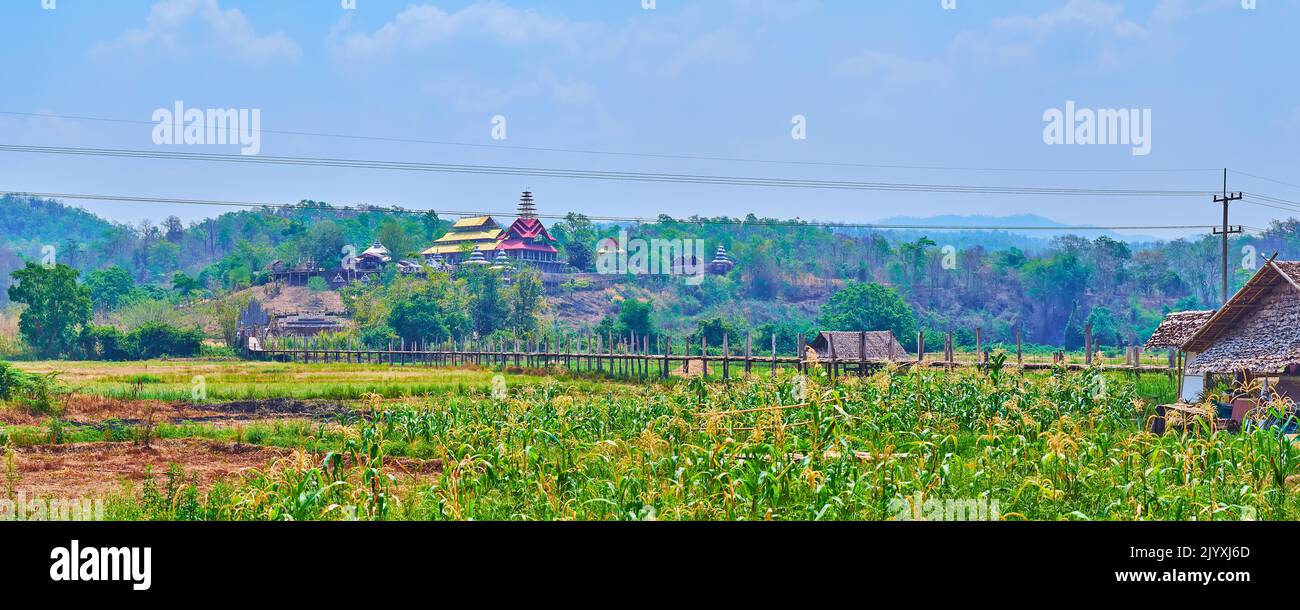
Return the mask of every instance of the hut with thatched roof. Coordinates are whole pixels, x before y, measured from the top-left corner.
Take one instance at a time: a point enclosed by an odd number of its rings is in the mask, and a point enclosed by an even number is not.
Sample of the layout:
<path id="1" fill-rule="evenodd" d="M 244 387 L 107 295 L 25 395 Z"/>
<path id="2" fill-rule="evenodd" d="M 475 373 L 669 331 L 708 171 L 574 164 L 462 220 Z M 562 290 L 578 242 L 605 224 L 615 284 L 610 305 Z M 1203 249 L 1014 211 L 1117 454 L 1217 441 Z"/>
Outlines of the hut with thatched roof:
<path id="1" fill-rule="evenodd" d="M 815 351 L 819 360 L 827 361 L 834 360 L 844 363 L 849 363 L 865 361 L 870 364 L 879 364 L 884 362 L 907 360 L 912 357 L 890 331 L 823 331 L 807 344 L 809 348 Z"/>
<path id="2" fill-rule="evenodd" d="M 1215 310 L 1193 310 L 1187 311 L 1175 312 L 1168 314 L 1144 345 L 1144 350 L 1151 351 L 1170 349 L 1181 350 L 1183 345 L 1214 315 Z"/>
<path id="3" fill-rule="evenodd" d="M 1215 310 L 1195 310 L 1189 311 L 1175 312 L 1168 314 L 1143 346 L 1144 351 L 1170 350 L 1170 366 L 1182 371 L 1186 356 L 1182 346 L 1214 315 Z M 1179 386 L 1180 401 L 1193 402 L 1204 386 L 1202 378 L 1194 376 L 1192 380 L 1180 379 Z"/>
<path id="4" fill-rule="evenodd" d="M 1262 379 L 1278 393 L 1300 401 L 1300 261 L 1278 261 L 1270 260 L 1219 310 L 1206 321 L 1182 346 L 1187 355 L 1183 396 L 1187 396 L 1186 382 L 1199 378 L 1204 386 L 1225 377 L 1228 381 Z"/>

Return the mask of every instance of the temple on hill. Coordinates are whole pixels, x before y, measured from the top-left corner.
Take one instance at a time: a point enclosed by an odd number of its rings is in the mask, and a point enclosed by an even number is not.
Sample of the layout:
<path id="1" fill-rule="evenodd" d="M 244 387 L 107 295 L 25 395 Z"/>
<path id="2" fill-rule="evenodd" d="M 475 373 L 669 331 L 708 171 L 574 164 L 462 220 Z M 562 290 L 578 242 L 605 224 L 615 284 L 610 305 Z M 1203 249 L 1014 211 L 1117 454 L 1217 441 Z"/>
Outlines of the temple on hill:
<path id="1" fill-rule="evenodd" d="M 467 258 L 475 252 L 495 252 L 498 237 L 503 232 L 491 215 L 459 219 L 446 234 L 435 241 L 433 246 L 420 253 L 429 263 L 453 266 L 462 263 L 462 257 Z"/>
<path id="2" fill-rule="evenodd" d="M 458 220 L 447 234 L 435 241 L 435 245 L 421 252 L 428 262 L 455 265 L 472 260 L 477 264 L 489 263 L 496 267 L 529 265 L 548 273 L 560 273 L 566 270 L 567 264 L 559 259 L 558 251 L 554 245 L 556 240 L 537 217 L 533 193 L 525 191 L 521 197 L 518 209 L 518 218 L 504 230 L 489 215 Z"/>

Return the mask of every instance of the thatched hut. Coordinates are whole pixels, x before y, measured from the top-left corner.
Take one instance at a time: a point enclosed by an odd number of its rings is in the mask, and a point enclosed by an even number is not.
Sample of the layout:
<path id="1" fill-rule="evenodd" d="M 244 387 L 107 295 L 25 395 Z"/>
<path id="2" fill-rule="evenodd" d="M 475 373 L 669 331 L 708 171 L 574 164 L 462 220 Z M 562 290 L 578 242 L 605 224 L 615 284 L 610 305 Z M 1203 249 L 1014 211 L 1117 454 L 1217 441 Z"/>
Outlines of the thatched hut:
<path id="1" fill-rule="evenodd" d="M 837 360 L 841 362 L 853 362 L 864 361 L 871 363 L 910 359 L 910 355 L 890 331 L 822 331 L 807 346 L 814 350 L 820 360 Z"/>
<path id="2" fill-rule="evenodd" d="M 1144 351 L 1153 351 L 1169 349 L 1176 349 L 1181 350 L 1183 345 L 1214 315 L 1215 310 L 1194 310 L 1169 313 L 1152 334 L 1143 347 Z"/>
<path id="3" fill-rule="evenodd" d="M 1171 350 L 1170 359 L 1171 367 L 1176 366 L 1180 371 L 1186 356 L 1183 347 L 1195 334 L 1215 314 L 1215 310 L 1193 310 L 1168 314 L 1143 346 L 1144 351 Z M 1204 386 L 1203 378 L 1194 376 L 1190 381 L 1184 379 L 1179 382 L 1179 396 L 1182 401 L 1193 402 Z"/>
<path id="4" fill-rule="evenodd" d="M 1206 321 L 1182 346 L 1188 357 L 1185 369 L 1184 396 L 1188 395 L 1187 383 L 1197 379 L 1202 386 L 1225 377 L 1234 380 L 1262 379 L 1280 394 L 1300 401 L 1300 261 L 1276 261 L 1270 260 L 1217 312 Z"/>

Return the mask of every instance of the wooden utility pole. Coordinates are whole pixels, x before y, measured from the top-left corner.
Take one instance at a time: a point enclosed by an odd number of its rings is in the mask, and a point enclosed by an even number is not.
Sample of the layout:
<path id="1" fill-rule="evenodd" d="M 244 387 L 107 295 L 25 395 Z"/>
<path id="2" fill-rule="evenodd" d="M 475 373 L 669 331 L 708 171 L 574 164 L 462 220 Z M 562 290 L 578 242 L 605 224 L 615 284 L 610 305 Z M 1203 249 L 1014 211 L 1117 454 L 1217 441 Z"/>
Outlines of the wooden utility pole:
<path id="1" fill-rule="evenodd" d="M 1240 226 L 1230 226 L 1229 221 L 1229 204 L 1233 201 L 1242 200 L 1242 192 L 1231 193 L 1227 192 L 1227 168 L 1223 169 L 1223 195 L 1214 195 L 1214 202 L 1222 204 L 1223 220 L 1222 229 L 1214 229 L 1214 235 L 1222 235 L 1222 301 L 1225 305 L 1229 298 L 1229 280 L 1228 276 L 1229 242 L 1230 235 L 1243 233 L 1244 229 Z"/>

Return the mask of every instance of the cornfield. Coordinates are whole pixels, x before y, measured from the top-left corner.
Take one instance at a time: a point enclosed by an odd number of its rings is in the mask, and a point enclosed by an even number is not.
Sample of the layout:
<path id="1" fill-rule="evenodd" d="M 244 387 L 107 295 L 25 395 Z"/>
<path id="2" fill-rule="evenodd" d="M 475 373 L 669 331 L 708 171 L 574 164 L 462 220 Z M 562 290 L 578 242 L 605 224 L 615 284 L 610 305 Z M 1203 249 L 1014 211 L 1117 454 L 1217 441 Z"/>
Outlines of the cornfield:
<path id="1" fill-rule="evenodd" d="M 452 394 L 385 405 L 375 396 L 353 417 L 299 428 L 292 456 L 198 494 L 173 472 L 170 501 L 121 497 L 112 505 L 118 517 L 167 519 L 664 520 L 869 520 L 946 517 L 932 508 L 956 501 L 995 507 L 979 516 L 1004 520 L 1219 520 L 1296 518 L 1297 504 L 1292 489 L 1300 458 L 1290 439 L 1266 428 L 1234 435 L 1199 426 L 1161 436 L 1145 432 L 1153 409 L 1122 376 L 1100 384 L 1096 372 L 1023 375 L 994 368 L 988 371 L 943 372 L 885 369 L 869 377 L 831 380 L 823 375 L 752 378 L 725 384 L 694 380 L 630 392 L 564 386 L 554 380 L 510 388 L 505 396 Z M 401 460 L 437 465 L 428 476 L 408 476 Z"/>

